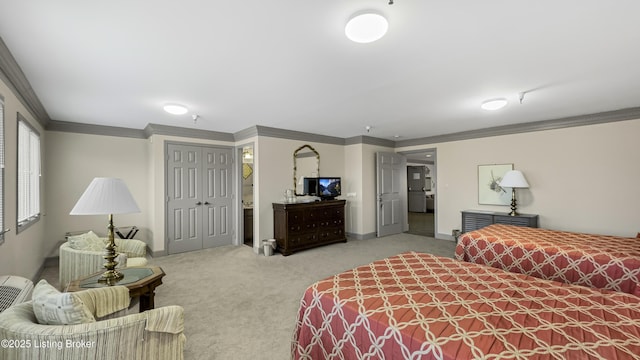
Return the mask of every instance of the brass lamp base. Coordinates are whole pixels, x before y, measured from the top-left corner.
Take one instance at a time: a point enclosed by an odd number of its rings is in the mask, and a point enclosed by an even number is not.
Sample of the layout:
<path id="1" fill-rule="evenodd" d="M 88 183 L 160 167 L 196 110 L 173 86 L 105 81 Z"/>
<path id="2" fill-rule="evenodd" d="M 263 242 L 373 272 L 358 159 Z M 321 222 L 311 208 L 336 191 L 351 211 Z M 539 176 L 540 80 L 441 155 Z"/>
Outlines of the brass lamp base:
<path id="1" fill-rule="evenodd" d="M 516 199 L 515 188 L 512 188 L 512 193 L 511 208 L 511 212 L 508 214 L 511 216 L 515 216 L 519 215 L 516 210 L 517 208 L 516 203 Z"/>
<path id="2" fill-rule="evenodd" d="M 100 279 L 98 279 L 98 282 L 103 282 L 109 284 L 107 285 L 112 285 L 116 283 L 124 277 L 124 275 L 116 270 L 106 270 L 102 275 Z"/>
<path id="3" fill-rule="evenodd" d="M 124 275 L 116 270 L 115 269 L 118 263 L 115 259 L 117 257 L 116 252 L 116 247 L 114 239 L 114 233 L 113 216 L 112 214 L 109 215 L 108 236 L 108 242 L 105 248 L 105 255 L 103 256 L 106 261 L 104 264 L 104 267 L 107 271 L 104 272 L 101 277 L 98 281 L 106 283 L 109 285 L 113 285 L 124 277 Z"/>

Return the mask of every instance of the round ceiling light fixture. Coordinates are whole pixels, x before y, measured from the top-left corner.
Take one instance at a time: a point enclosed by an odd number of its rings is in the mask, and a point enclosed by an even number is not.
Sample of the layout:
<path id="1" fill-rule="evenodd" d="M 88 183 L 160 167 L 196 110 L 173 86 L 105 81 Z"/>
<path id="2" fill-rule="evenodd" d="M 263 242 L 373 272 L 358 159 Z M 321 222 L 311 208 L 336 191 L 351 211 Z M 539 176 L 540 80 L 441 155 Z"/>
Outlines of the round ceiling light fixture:
<path id="1" fill-rule="evenodd" d="M 378 40 L 384 36 L 388 29 L 388 21 L 381 15 L 370 12 L 366 12 L 353 16 L 346 25 L 345 30 L 345 35 L 351 40 L 358 43 L 369 43 Z"/>
<path id="2" fill-rule="evenodd" d="M 184 106 L 179 104 L 167 104 L 163 106 L 164 111 L 165 111 L 171 114 L 176 115 L 182 115 L 188 112 L 188 108 Z"/>
<path id="3" fill-rule="evenodd" d="M 504 98 L 497 98 L 499 99 L 494 99 L 488 100 L 482 103 L 481 106 L 482 109 L 491 111 L 498 110 L 502 108 L 507 105 L 507 100 Z"/>

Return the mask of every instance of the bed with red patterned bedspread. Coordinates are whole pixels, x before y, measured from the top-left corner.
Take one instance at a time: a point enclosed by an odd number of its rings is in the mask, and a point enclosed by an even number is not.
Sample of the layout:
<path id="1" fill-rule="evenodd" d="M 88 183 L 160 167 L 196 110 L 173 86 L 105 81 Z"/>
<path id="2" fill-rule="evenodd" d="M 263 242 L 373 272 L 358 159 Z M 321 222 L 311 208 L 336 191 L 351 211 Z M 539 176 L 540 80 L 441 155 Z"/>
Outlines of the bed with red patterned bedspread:
<path id="1" fill-rule="evenodd" d="M 411 252 L 394 256 L 338 274 L 314 284 L 306 290 L 301 301 L 292 346 L 292 358 L 313 360 L 330 359 L 496 359 L 627 359 L 640 357 L 640 298 L 633 295 L 544 280 L 485 266 L 427 254 Z"/>
<path id="2" fill-rule="evenodd" d="M 640 239 L 601 235 L 578 233 L 498 224 L 494 224 L 484 228 L 466 233 L 459 238 L 455 253 L 456 259 L 489 266 L 545 279 L 597 288 L 629 293 L 640 296 Z"/>

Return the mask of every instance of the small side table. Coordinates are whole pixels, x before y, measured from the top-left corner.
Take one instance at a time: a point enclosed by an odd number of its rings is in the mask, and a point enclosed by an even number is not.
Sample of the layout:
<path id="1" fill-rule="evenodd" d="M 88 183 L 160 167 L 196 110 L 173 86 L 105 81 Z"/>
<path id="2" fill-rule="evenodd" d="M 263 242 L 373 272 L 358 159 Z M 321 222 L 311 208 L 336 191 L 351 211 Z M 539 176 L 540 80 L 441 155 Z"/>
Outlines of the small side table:
<path id="1" fill-rule="evenodd" d="M 155 288 L 162 284 L 162 279 L 165 275 L 164 271 L 159 267 L 132 267 L 128 268 L 117 269 L 125 276 L 115 284 L 125 286 L 129 289 L 130 298 L 139 298 L 140 312 L 146 311 L 154 308 L 154 304 Z M 101 271 L 96 273 L 70 282 L 66 289 L 67 292 L 71 292 L 94 288 L 110 286 L 105 283 L 98 281 L 104 271 Z"/>
<path id="2" fill-rule="evenodd" d="M 503 224 L 520 226 L 538 228 L 538 214 L 521 214 L 514 216 L 512 216 L 507 213 L 479 210 L 466 210 L 462 212 L 462 233 L 476 230 L 492 224 Z"/>

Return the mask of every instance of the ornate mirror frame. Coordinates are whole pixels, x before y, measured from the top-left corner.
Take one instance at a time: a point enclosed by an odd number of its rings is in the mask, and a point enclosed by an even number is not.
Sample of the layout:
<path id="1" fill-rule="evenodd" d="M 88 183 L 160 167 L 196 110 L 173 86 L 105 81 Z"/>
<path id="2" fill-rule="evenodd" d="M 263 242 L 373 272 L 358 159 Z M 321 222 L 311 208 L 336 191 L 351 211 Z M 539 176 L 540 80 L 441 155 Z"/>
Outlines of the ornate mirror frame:
<path id="1" fill-rule="evenodd" d="M 304 177 L 308 177 L 312 176 L 319 177 L 320 161 L 320 157 L 318 152 L 314 148 L 307 144 L 300 147 L 294 151 L 293 156 L 293 187 L 295 195 L 300 196 L 305 194 L 298 193 L 298 179 Z M 311 162 L 304 161 L 304 164 L 299 164 L 297 163 L 303 159 L 315 160 L 315 165 Z M 301 169 L 303 172 L 298 176 L 298 169 L 299 165 L 303 165 Z M 307 170 L 312 170 L 310 174 L 306 174 Z M 311 174 L 315 171 L 315 175 Z"/>

